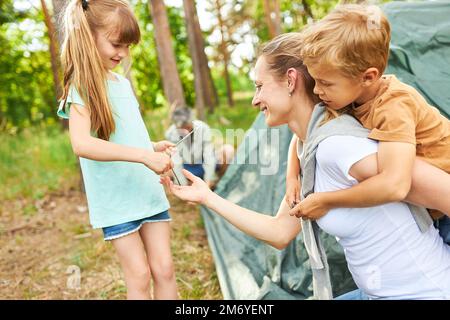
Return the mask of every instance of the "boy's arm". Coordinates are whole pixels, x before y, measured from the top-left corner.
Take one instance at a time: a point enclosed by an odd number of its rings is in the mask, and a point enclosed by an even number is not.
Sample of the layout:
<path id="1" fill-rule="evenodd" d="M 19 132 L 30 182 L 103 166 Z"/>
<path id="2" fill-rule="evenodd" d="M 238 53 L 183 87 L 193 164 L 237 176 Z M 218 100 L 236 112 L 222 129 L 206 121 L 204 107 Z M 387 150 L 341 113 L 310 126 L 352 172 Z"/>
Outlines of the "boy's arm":
<path id="1" fill-rule="evenodd" d="M 296 204 L 300 202 L 300 180 L 299 182 L 300 163 L 297 154 L 297 145 L 298 139 L 296 135 L 293 135 L 289 147 L 287 163 L 286 178 L 286 197 L 285 197 L 287 204 L 291 207 Z"/>
<path id="2" fill-rule="evenodd" d="M 395 142 L 380 142 L 378 150 L 378 166 L 379 170 L 378 174 L 348 189 L 331 192 L 315 193 L 311 194 L 291 211 L 290 214 L 311 219 L 317 219 L 324 215 L 331 209 L 340 207 L 349 208 L 369 207 L 391 202 L 397 202 L 405 199 L 411 187 L 412 173 L 413 164 L 416 156 L 416 150 L 415 145 L 409 143 Z"/>

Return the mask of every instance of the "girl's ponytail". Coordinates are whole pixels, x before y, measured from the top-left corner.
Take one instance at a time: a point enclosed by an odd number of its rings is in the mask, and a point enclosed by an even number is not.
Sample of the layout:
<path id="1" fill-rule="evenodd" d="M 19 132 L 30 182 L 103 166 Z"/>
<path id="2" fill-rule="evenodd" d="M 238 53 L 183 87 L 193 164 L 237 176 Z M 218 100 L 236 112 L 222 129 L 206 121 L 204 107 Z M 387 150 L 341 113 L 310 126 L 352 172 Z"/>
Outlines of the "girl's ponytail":
<path id="1" fill-rule="evenodd" d="M 67 6 L 63 18 L 64 38 L 61 57 L 64 71 L 63 83 L 64 89 L 62 99 L 66 101 L 71 85 L 77 90 L 90 112 L 91 129 L 100 139 L 109 140 L 110 136 L 115 130 L 115 124 L 107 94 L 107 71 L 103 65 L 101 58 L 96 46 L 95 31 L 101 28 L 111 28 L 111 24 L 117 21 L 114 30 L 119 31 L 119 38 L 123 38 L 122 34 L 127 35 L 123 42 L 135 43 L 139 42 L 140 34 L 137 22 L 127 2 L 122 0 L 101 0 L 89 1 L 87 6 L 85 0 L 71 0 Z"/>

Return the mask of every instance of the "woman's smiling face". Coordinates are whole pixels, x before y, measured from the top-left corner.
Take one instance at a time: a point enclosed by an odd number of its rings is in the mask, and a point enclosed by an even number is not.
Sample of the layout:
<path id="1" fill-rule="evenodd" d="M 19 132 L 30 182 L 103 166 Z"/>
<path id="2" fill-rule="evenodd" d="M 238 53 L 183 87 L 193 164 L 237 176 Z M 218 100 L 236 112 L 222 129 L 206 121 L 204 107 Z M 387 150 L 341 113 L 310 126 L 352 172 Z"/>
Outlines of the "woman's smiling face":
<path id="1" fill-rule="evenodd" d="M 265 56 L 260 56 L 257 61 L 254 69 L 255 75 L 255 84 L 256 90 L 252 102 L 253 106 L 257 107 L 264 113 L 267 126 L 272 127 L 282 125 L 288 122 L 288 117 L 292 107 L 289 93 L 287 77 L 286 80 L 280 80 L 273 76 L 270 71 Z"/>

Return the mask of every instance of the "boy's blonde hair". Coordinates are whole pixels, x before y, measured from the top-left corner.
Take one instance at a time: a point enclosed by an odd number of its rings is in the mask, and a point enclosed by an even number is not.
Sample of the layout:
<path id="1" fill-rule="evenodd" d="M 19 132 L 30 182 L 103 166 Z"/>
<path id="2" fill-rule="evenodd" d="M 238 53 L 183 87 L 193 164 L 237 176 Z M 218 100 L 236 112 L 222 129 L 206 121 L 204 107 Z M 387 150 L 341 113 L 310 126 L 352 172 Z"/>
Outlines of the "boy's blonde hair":
<path id="1" fill-rule="evenodd" d="M 323 19 L 305 29 L 302 33 L 304 42 L 301 51 L 304 63 L 308 66 L 330 67 L 339 71 L 344 75 L 352 78 L 361 74 L 371 67 L 376 67 L 381 75 L 386 67 L 389 53 L 390 33 L 390 24 L 380 8 L 374 6 L 349 4 L 338 6 Z"/>
<path id="2" fill-rule="evenodd" d="M 140 32 L 138 23 L 127 1 L 123 0 L 97 0 L 93 1 L 71 0 L 65 9 L 63 18 L 64 34 L 61 57 L 64 73 L 63 83 L 64 88 L 61 100 L 66 101 L 71 85 L 77 90 L 90 112 L 91 129 L 100 139 L 109 140 L 110 136 L 115 130 L 115 124 L 106 89 L 107 74 L 96 46 L 96 34 L 100 29 L 105 30 L 107 34 L 117 36 L 118 43 L 125 44 L 137 44 L 140 40 Z"/>

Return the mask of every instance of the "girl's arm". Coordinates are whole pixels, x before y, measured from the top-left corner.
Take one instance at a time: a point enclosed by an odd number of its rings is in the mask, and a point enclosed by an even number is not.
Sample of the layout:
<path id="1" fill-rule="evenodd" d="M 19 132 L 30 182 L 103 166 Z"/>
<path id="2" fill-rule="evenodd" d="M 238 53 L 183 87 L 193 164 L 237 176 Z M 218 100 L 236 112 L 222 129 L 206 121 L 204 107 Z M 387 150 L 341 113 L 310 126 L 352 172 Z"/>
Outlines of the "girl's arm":
<path id="1" fill-rule="evenodd" d="M 300 163 L 297 154 L 297 145 L 298 139 L 296 135 L 293 135 L 290 144 L 288 154 L 286 176 L 286 195 L 285 199 L 289 207 L 291 207 L 296 204 L 300 202 L 300 180 L 299 176 L 300 168 Z"/>
<path id="2" fill-rule="evenodd" d="M 161 181 L 164 185 L 168 186 L 173 194 L 183 200 L 199 203 L 208 207 L 223 217 L 229 222 L 245 233 L 253 237 L 263 241 L 278 249 L 283 249 L 294 239 L 301 229 L 299 221 L 288 214 L 289 208 L 285 200 L 281 202 L 277 215 L 274 217 L 252 211 L 239 206 L 223 198 L 211 191 L 203 180 L 195 176 L 185 169 L 182 173 L 192 182 L 192 186 L 180 186 L 174 185 L 169 177 L 161 177 Z"/>
<path id="3" fill-rule="evenodd" d="M 159 174 L 163 173 L 172 168 L 172 163 L 170 157 L 164 153 L 151 151 L 147 149 L 131 147 L 118 144 L 92 137 L 90 133 L 91 127 L 89 112 L 87 108 L 80 106 L 76 104 L 72 104 L 70 109 L 69 126 L 69 130 L 70 138 L 73 150 L 76 155 L 88 159 L 100 161 L 124 161 L 142 163 L 154 171 Z"/>

